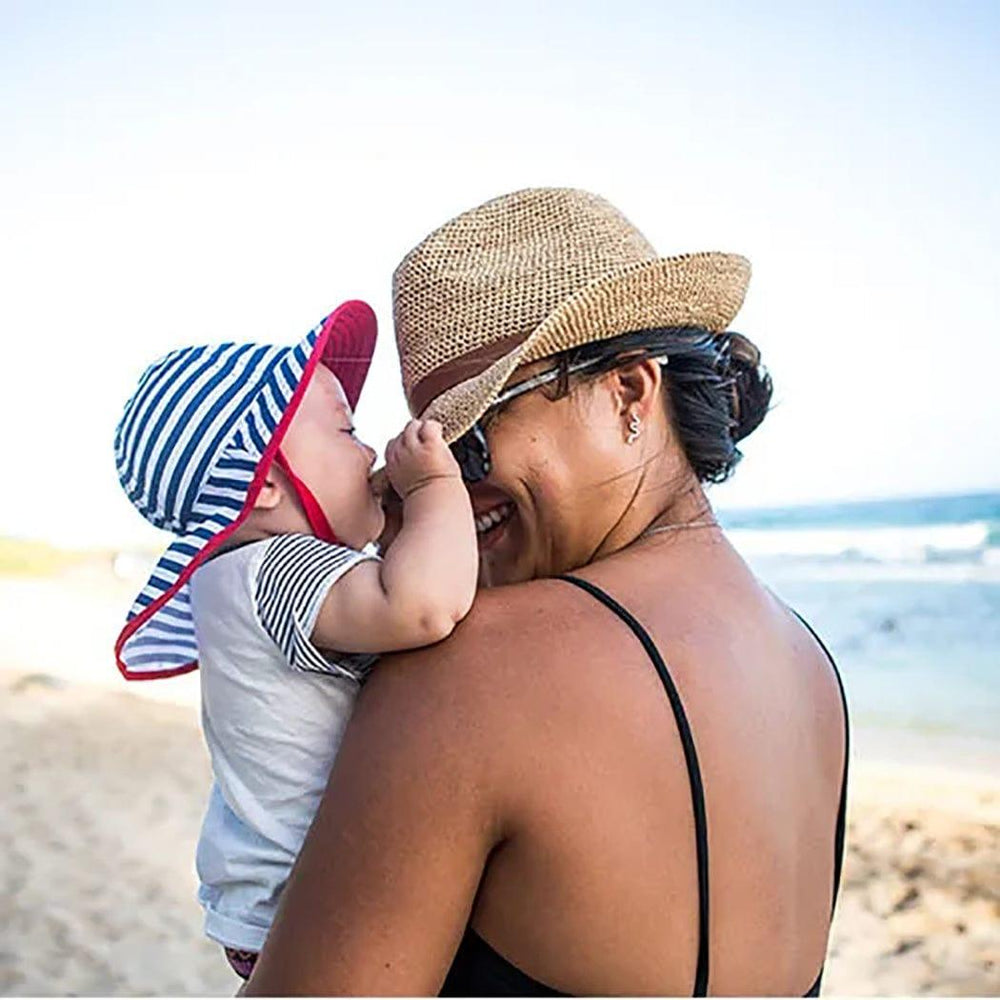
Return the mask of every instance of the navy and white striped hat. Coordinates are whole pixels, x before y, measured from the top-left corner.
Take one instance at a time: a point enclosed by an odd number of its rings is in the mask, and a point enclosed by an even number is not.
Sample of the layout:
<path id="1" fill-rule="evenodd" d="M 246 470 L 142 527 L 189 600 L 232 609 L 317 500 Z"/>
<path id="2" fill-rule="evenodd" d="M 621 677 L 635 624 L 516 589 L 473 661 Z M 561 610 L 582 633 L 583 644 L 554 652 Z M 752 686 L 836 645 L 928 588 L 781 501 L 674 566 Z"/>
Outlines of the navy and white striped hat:
<path id="1" fill-rule="evenodd" d="M 119 480 L 135 507 L 152 525 L 178 534 L 135 601 L 114 649 L 119 670 L 129 680 L 174 676 L 197 668 L 197 650 L 188 583 L 193 571 L 247 518 L 317 364 L 326 365 L 340 380 L 351 407 L 355 407 L 370 366 L 377 330 L 375 314 L 365 302 L 355 300 L 344 303 L 294 347 L 231 343 L 178 349 L 148 367 L 126 407 L 114 439 Z"/>

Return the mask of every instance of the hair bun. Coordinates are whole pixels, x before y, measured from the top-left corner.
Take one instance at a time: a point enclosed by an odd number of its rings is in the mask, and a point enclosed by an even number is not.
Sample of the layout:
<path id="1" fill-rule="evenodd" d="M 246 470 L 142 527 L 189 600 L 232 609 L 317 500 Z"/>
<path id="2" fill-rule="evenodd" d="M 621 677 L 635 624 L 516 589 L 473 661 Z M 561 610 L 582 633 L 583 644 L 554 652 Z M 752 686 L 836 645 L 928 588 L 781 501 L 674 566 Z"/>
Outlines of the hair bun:
<path id="1" fill-rule="evenodd" d="M 725 375 L 732 380 L 732 437 L 734 442 L 739 442 L 755 430 L 763 420 L 768 411 L 773 389 L 771 377 L 760 361 L 760 352 L 756 345 L 746 337 L 736 332 L 727 332 L 721 335 L 725 340 L 723 351 L 726 360 Z"/>

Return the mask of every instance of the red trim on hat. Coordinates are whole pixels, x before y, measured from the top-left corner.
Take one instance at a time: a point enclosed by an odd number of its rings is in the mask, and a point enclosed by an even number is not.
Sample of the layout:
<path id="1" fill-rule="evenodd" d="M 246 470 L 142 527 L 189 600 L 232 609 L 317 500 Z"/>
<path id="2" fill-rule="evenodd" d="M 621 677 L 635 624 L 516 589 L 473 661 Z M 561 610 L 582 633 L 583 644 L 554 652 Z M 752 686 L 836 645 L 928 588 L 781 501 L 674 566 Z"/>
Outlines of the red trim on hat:
<path id="1" fill-rule="evenodd" d="M 322 540 L 331 544 L 340 544 L 320 503 L 304 481 L 296 475 L 279 447 L 275 457 L 275 464 L 281 468 L 290 482 L 304 510 L 307 519 L 315 535 Z"/>
<path id="2" fill-rule="evenodd" d="M 174 596 L 212 552 L 237 530 L 248 517 L 263 486 L 267 473 L 301 401 L 318 364 L 323 363 L 337 374 L 336 354 L 324 359 L 328 342 L 336 326 L 341 323 L 347 324 L 343 331 L 349 353 L 342 360 L 357 365 L 364 359 L 353 352 L 359 341 L 366 343 L 369 357 L 359 381 L 355 374 L 351 386 L 355 404 L 370 363 L 370 348 L 374 340 L 372 330 L 377 322 L 371 306 L 360 300 L 351 300 L 344 303 L 328 316 L 303 370 L 302 376 L 258 464 L 244 504 L 234 521 L 211 538 L 184 569 L 170 588 L 126 624 L 118 636 L 114 649 L 118 669 L 126 680 L 150 680 L 167 678 L 190 672 L 198 668 L 198 661 L 194 660 L 183 666 L 154 671 L 130 671 L 121 660 L 121 652 L 128 639 Z"/>

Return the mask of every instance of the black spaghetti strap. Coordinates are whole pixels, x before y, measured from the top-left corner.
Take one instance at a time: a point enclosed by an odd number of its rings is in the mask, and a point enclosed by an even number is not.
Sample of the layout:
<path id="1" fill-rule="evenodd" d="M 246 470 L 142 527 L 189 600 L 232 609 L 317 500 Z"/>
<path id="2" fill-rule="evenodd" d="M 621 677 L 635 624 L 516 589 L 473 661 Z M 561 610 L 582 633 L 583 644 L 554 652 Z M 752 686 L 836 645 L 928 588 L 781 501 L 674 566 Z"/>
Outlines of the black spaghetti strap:
<path id="1" fill-rule="evenodd" d="M 707 996 L 709 973 L 709 916 L 708 847 L 707 824 L 703 785 L 694 741 L 681 699 L 664 661 L 648 632 L 629 612 L 603 590 L 586 580 L 570 575 L 562 575 L 557 578 L 574 585 L 590 594 L 624 622 L 638 639 L 654 666 L 668 696 L 676 721 L 685 757 L 691 788 L 695 830 L 699 904 L 699 943 L 693 996 Z"/>
<path id="2" fill-rule="evenodd" d="M 837 665 L 826 645 L 808 622 L 795 609 L 789 609 L 814 638 L 826 656 L 833 670 L 839 688 L 844 717 L 845 742 L 844 753 L 844 764 L 835 838 L 834 879 L 831 914 L 835 908 L 839 891 L 843 861 L 846 829 L 846 816 L 850 739 L 850 728 L 845 688 Z"/>

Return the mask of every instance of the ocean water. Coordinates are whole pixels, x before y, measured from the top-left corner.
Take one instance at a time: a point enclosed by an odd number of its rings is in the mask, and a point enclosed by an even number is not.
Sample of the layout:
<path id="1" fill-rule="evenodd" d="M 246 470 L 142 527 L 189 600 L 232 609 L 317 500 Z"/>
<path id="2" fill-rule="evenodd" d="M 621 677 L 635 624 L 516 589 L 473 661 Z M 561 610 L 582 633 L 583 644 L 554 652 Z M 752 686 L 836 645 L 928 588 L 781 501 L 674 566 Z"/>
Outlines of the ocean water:
<path id="1" fill-rule="evenodd" d="M 1000 744 L 1000 492 L 970 495 L 718 512 L 731 538 L 765 583 L 812 624 L 831 650 L 842 671 L 856 729 L 906 736 L 913 745 L 948 737 Z"/>
<path id="2" fill-rule="evenodd" d="M 873 747 L 884 757 L 907 760 L 916 755 L 923 763 L 945 753 L 949 764 L 964 763 L 970 754 L 1000 770 L 1000 497 L 1000 493 L 758 510 L 718 511 L 730 537 L 765 583 L 812 624 L 834 654 L 846 684 L 858 746 L 865 757 Z M 149 569 L 150 553 L 125 553 L 115 563 L 115 575 L 103 564 L 89 576 L 58 578 L 0 577 L 0 668 L 36 672 L 124 689 L 110 651 L 126 610 Z M 199 695 L 197 674 L 162 682 L 130 685 L 132 693 L 197 706 Z M 64 628 L 50 628 L 52 607 L 59 607 Z M 66 634 L 73 635 L 73 655 L 66 656 Z"/>

